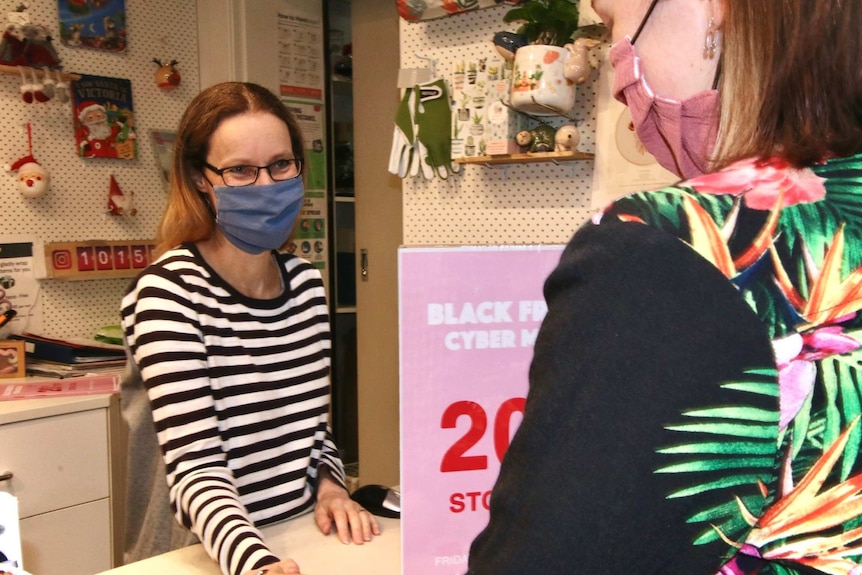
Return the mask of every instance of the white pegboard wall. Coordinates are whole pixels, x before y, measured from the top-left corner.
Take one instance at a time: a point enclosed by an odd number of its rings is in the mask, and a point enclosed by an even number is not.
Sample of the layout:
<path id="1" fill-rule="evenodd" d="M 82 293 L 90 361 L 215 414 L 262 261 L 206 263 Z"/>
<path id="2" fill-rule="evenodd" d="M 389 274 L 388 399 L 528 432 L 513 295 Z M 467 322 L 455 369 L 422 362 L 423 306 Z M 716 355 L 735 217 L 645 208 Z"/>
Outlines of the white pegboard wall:
<path id="1" fill-rule="evenodd" d="M 32 123 L 33 154 L 51 175 L 51 188 L 46 196 L 36 199 L 25 198 L 17 191 L 15 174 L 0 170 L 0 203 L 3 217 L 0 221 L 0 235 L 35 235 L 45 242 L 95 240 L 152 239 L 165 204 L 165 195 L 149 132 L 154 129 L 175 131 L 184 108 L 199 90 L 196 12 L 195 0 L 126 0 L 128 46 L 126 52 L 116 53 L 64 46 L 59 39 L 57 0 L 30 0 L 28 10 L 32 22 L 48 26 L 64 68 L 67 72 L 131 79 L 139 157 L 135 160 L 105 159 L 83 159 L 76 155 L 71 104 L 55 102 L 25 104 L 20 95 L 21 77 L 0 75 L 0 127 L 5 135 L 0 141 L 0 167 L 27 154 L 26 122 Z M 52 337 L 91 337 L 101 326 L 118 323 L 120 300 L 129 280 L 100 280 L 78 281 L 41 280 L 44 332 Z M 138 213 L 134 218 L 109 216 L 106 212 L 110 176 L 114 174 L 124 192 L 133 192 Z M 154 83 L 155 59 L 177 60 L 183 82 L 174 92 L 163 92 Z M 6 23 L 6 13 L 15 9 L 20 0 L 0 0 L 0 22 Z"/>
<path id="2" fill-rule="evenodd" d="M 403 240 L 406 245 L 511 244 L 562 243 L 568 241 L 575 229 L 592 215 L 591 204 L 593 161 L 559 163 L 537 163 L 489 167 L 472 164 L 463 165 L 461 174 L 451 176 L 445 181 L 438 179 L 426 181 L 421 176 L 403 181 Z M 455 63 L 465 59 L 496 56 L 492 43 L 493 34 L 502 30 L 515 30 L 518 26 L 502 21 L 510 6 L 500 6 L 418 23 L 400 22 L 401 68 L 421 68 L 429 66 L 426 58 L 432 58 L 437 76 L 450 80 Z M 587 82 L 577 87 L 576 104 L 571 113 L 576 119 L 581 138 L 578 149 L 583 152 L 595 152 L 595 134 L 598 66 L 608 47 L 603 45 L 588 52 L 594 70 Z"/>

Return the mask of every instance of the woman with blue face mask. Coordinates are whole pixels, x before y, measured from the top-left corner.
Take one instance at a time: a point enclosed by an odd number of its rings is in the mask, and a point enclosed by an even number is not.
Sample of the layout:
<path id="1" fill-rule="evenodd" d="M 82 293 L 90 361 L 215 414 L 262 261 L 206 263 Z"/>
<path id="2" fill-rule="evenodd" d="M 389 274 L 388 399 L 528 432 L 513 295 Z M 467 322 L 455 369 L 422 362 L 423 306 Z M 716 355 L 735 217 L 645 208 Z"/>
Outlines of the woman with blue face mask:
<path id="1" fill-rule="evenodd" d="M 275 95 L 256 84 L 228 82 L 204 90 L 191 103 L 181 119 L 174 151 L 170 198 L 158 232 L 157 260 L 138 276 L 122 301 L 122 323 L 130 365 L 122 386 L 123 412 L 131 430 L 126 562 L 143 559 L 199 540 L 225 575 L 301 572 L 293 559 L 274 556 L 256 528 L 312 510 L 323 534 L 336 533 L 343 543 L 362 544 L 380 532 L 375 518 L 347 496 L 343 468 L 328 425 L 329 401 L 330 337 L 327 307 L 320 273 L 309 262 L 277 250 L 287 242 L 303 203 L 303 142 L 294 116 Z"/>
<path id="2" fill-rule="evenodd" d="M 843 0 L 592 0 L 593 7 L 609 27 L 613 44 L 607 53 L 614 70 L 613 96 L 629 107 L 637 136 L 658 161 L 683 179 L 663 189 L 632 194 L 616 200 L 575 233 L 544 287 L 548 311 L 535 343 L 525 413 L 507 451 L 490 498 L 490 522 L 469 549 L 469 575 L 575 574 L 628 575 L 858 575 L 862 564 L 862 236 L 862 2 Z"/>

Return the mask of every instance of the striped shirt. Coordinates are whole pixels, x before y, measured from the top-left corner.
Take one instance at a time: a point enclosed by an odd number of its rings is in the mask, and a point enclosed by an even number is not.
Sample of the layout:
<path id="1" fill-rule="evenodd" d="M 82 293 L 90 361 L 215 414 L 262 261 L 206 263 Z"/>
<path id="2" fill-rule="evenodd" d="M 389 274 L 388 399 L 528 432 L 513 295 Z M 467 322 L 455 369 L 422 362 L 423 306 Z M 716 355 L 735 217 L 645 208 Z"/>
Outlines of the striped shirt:
<path id="1" fill-rule="evenodd" d="M 131 357 L 139 369 L 150 401 L 157 436 L 164 456 L 171 507 L 178 521 L 196 534 L 225 575 L 236 575 L 277 560 L 267 547 L 256 527 L 298 515 L 313 508 L 318 465 L 325 464 L 337 480 L 343 481 L 343 469 L 328 426 L 330 357 L 331 343 L 325 294 L 319 272 L 306 261 L 288 254 L 276 254 L 285 288 L 279 297 L 260 301 L 240 294 L 207 265 L 194 245 L 188 244 L 167 252 L 137 278 L 122 301 L 122 326 Z"/>

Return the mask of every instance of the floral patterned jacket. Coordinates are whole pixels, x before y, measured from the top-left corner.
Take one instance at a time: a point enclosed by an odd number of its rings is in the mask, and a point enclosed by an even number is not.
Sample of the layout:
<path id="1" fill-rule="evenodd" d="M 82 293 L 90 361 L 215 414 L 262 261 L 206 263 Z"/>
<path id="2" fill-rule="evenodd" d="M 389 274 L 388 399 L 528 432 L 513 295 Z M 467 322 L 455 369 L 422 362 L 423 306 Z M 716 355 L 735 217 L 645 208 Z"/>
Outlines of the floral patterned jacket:
<path id="1" fill-rule="evenodd" d="M 618 200 L 576 234 L 544 288 L 550 309 L 536 344 L 525 416 L 506 457 L 491 499 L 491 522 L 470 549 L 470 574 L 535 573 L 721 575 L 862 575 L 862 423 L 862 210 L 862 156 L 831 160 L 800 171 L 777 159 L 744 161 L 658 191 L 635 194 Z"/>

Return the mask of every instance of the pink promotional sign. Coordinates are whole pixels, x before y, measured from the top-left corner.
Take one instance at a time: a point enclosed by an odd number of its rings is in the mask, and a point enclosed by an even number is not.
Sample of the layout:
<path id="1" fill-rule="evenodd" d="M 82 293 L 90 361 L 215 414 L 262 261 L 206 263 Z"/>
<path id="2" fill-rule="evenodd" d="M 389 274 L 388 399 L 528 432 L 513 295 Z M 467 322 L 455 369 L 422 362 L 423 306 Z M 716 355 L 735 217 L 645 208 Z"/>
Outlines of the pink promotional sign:
<path id="1" fill-rule="evenodd" d="M 498 475 L 501 460 L 522 417 L 528 382 L 528 370 L 536 334 L 547 309 L 542 293 L 542 285 L 559 260 L 563 246 L 492 246 L 464 247 L 403 248 L 399 250 L 401 486 L 402 574 L 407 575 L 464 575 L 470 543 L 488 522 L 489 493 Z"/>

